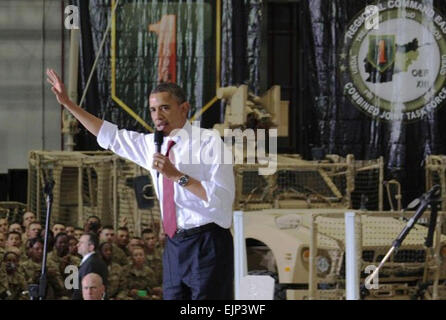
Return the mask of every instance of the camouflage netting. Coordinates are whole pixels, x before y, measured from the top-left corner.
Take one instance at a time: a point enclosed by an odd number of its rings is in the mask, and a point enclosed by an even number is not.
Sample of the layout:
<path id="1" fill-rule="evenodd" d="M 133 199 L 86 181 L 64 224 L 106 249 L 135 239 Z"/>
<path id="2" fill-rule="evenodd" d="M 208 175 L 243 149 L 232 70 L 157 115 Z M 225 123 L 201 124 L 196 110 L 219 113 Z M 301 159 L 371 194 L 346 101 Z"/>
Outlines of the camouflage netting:
<path id="1" fill-rule="evenodd" d="M 45 182 L 52 178 L 55 182 L 53 192 L 54 198 L 51 221 L 82 227 L 90 215 L 97 215 L 101 220 L 103 225 L 111 224 L 117 229 L 125 219 L 131 234 L 139 235 L 143 228 L 149 227 L 158 230 L 159 226 L 160 213 L 158 201 L 150 190 L 146 197 L 142 196 L 144 186 L 149 185 L 151 191 L 151 180 L 148 172 L 131 162 L 116 156 L 109 152 L 50 152 L 32 151 L 29 157 L 29 179 L 28 202 L 29 210 L 36 212 L 40 221 L 44 222 L 46 218 L 46 199 L 44 192 Z"/>

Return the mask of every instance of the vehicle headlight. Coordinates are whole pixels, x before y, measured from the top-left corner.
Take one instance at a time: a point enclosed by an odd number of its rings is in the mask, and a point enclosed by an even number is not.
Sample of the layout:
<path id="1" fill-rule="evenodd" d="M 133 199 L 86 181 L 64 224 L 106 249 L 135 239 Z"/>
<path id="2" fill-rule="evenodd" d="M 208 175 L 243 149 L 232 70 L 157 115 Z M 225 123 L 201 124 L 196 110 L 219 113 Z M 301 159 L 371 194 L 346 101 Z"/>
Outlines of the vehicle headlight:
<path id="1" fill-rule="evenodd" d="M 318 250 L 317 253 L 315 260 L 317 274 L 320 276 L 324 276 L 328 274 L 330 271 L 332 262 L 330 257 L 327 251 L 325 250 Z M 301 258 L 304 265 L 307 269 L 309 263 L 310 257 L 310 251 L 308 247 L 306 247 L 302 249 L 301 254 Z"/>
<path id="2" fill-rule="evenodd" d="M 301 257 L 303 262 L 306 263 L 308 263 L 309 262 L 310 252 L 309 248 L 304 248 L 301 253 Z"/>
<path id="3" fill-rule="evenodd" d="M 330 271 L 331 263 L 330 259 L 328 257 L 324 256 L 317 256 L 316 259 L 316 263 L 317 273 L 320 274 L 325 274 L 329 272 Z"/>

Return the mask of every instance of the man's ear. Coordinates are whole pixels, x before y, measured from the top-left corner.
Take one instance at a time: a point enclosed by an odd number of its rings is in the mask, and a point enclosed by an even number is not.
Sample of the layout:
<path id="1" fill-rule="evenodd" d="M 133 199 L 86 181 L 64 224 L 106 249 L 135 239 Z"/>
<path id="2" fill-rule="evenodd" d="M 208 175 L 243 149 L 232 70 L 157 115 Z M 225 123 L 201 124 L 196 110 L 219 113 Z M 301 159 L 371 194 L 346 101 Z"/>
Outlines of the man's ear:
<path id="1" fill-rule="evenodd" d="M 190 109 L 190 105 L 189 102 L 185 101 L 187 102 L 185 102 L 182 104 L 181 105 L 182 110 L 185 114 L 186 116 L 186 118 Z"/>

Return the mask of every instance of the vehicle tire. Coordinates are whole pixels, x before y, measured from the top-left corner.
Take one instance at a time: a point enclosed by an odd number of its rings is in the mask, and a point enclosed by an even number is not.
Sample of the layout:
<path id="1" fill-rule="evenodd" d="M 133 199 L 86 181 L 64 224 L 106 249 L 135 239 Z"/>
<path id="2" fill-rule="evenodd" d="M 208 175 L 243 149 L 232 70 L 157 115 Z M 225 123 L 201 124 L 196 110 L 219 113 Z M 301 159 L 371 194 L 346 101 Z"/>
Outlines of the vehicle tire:
<path id="1" fill-rule="evenodd" d="M 286 300 L 286 290 L 284 286 L 280 284 L 279 285 L 279 281 L 278 274 L 274 272 L 266 270 L 251 270 L 253 271 L 248 271 L 248 275 L 266 275 L 270 276 L 274 279 L 275 283 L 273 299 L 276 300 Z"/>

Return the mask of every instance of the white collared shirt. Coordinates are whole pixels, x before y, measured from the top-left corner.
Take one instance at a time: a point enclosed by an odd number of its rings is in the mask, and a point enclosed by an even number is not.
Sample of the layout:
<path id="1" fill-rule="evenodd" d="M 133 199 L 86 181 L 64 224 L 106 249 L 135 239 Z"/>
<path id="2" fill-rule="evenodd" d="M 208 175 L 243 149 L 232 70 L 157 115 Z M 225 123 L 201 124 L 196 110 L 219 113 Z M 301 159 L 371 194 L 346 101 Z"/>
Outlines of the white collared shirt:
<path id="1" fill-rule="evenodd" d="M 83 257 L 79 265 L 79 266 L 83 264 L 91 255 L 95 253 L 94 251 L 92 252 L 91 252 L 87 254 L 84 256 Z"/>
<path id="2" fill-rule="evenodd" d="M 223 156 L 219 158 L 215 152 L 207 152 L 210 150 L 225 149 L 225 152 L 230 152 L 224 145 L 219 135 L 215 131 L 194 127 L 187 120 L 182 130 L 174 136 L 165 137 L 161 150 L 161 154 L 166 154 L 168 141 L 173 139 L 176 143 L 171 150 L 174 155 L 174 165 L 181 172 L 199 181 L 205 190 L 209 201 L 204 201 L 186 189 L 174 182 L 174 199 L 176 207 L 177 224 L 178 228 L 188 229 L 213 222 L 224 228 L 230 228 L 232 220 L 232 209 L 235 193 L 234 177 L 232 164 L 223 164 Z M 157 179 L 157 171 L 152 169 L 153 155 L 156 151 L 154 141 L 154 134 L 146 134 L 125 130 L 118 130 L 117 126 L 105 120 L 97 136 L 98 143 L 103 149 L 108 149 L 120 156 L 136 163 L 149 171 L 154 182 L 157 196 L 162 199 L 163 182 L 162 175 Z M 161 211 L 162 213 L 162 201 L 160 201 Z M 204 156 L 208 160 L 203 160 Z"/>

